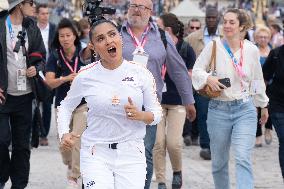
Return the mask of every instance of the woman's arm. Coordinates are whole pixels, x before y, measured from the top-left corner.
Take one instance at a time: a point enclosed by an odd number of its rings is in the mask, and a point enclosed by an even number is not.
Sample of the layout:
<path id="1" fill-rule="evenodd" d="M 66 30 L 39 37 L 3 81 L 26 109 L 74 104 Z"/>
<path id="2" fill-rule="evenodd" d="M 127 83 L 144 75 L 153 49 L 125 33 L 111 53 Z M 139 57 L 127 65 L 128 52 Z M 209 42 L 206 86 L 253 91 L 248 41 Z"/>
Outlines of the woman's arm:
<path id="1" fill-rule="evenodd" d="M 64 77 L 65 76 L 62 76 L 58 78 L 56 78 L 56 74 L 53 72 L 47 72 L 46 75 L 46 82 L 50 88 L 54 89 L 55 88 L 56 88 L 69 81 L 72 82 L 75 77 L 76 77 L 77 73 L 73 73 L 69 75 Z"/>
<path id="2" fill-rule="evenodd" d="M 128 97 L 128 105 L 127 103 L 124 107 L 126 115 L 128 119 L 142 121 L 146 124 L 148 125 L 152 124 L 154 120 L 154 114 L 152 112 L 148 111 L 138 111 L 137 107 L 136 106 L 133 102 L 131 98 L 132 97 Z"/>
<path id="3" fill-rule="evenodd" d="M 264 108 L 267 107 L 269 99 L 268 98 L 266 94 L 266 88 L 263 76 L 261 65 L 259 61 L 260 55 L 258 50 L 256 50 L 254 55 L 253 53 L 252 56 L 252 57 L 256 57 L 253 59 L 255 60 L 254 63 L 253 70 L 251 71 L 253 75 L 251 83 L 251 95 L 253 95 L 254 103 L 256 107 Z"/>
<path id="4" fill-rule="evenodd" d="M 207 73 L 207 69 L 210 63 L 211 53 L 212 55 L 213 42 L 210 42 L 202 51 L 200 55 L 198 57 L 193 67 L 192 72 L 192 82 L 193 86 L 196 90 L 200 90 L 201 89 L 207 84 L 207 79 L 209 75 L 210 77 L 210 73 Z"/>
<path id="5" fill-rule="evenodd" d="M 155 125 L 159 123 L 162 117 L 162 109 L 157 97 L 156 91 L 156 87 L 155 80 L 151 72 L 145 68 L 143 68 L 145 72 L 144 76 L 143 89 L 143 103 L 145 110 L 145 111 L 142 116 L 144 123 L 146 123 L 148 125 Z"/>
<path id="6" fill-rule="evenodd" d="M 84 91 L 82 82 L 81 81 L 80 75 L 79 74 L 73 81 L 69 91 L 68 91 L 67 95 L 63 101 L 61 101 L 60 105 L 58 108 L 58 114 L 57 118 L 58 128 L 59 139 L 61 140 L 63 135 L 67 133 L 69 133 L 69 125 L 71 120 L 72 114 L 72 113 L 74 110 L 80 103 L 83 97 L 83 93 L 82 92 Z"/>

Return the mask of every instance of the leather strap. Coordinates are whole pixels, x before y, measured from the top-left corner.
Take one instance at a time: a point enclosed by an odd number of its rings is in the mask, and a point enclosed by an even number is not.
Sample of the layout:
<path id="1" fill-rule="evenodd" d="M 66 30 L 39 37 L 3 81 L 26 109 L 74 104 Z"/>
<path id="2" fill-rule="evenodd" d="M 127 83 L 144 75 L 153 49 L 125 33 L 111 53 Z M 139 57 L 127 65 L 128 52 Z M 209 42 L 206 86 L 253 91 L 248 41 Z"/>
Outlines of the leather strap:
<path id="1" fill-rule="evenodd" d="M 213 40 L 213 45 L 210 61 L 208 73 L 209 72 L 211 71 L 216 72 L 216 42 L 217 41 Z"/>

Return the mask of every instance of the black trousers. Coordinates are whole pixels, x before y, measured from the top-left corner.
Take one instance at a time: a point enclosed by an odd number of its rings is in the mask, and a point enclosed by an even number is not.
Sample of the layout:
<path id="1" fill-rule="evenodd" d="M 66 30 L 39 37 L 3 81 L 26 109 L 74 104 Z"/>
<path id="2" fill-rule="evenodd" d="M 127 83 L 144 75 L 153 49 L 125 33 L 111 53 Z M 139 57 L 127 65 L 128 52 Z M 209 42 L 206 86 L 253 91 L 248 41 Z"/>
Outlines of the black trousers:
<path id="1" fill-rule="evenodd" d="M 48 135 L 50 130 L 51 120 L 52 109 L 53 99 L 54 95 L 51 96 L 51 97 L 46 100 L 47 101 L 42 102 L 42 118 L 44 130 L 44 132 L 41 132 L 40 135 L 41 138 L 47 138 Z"/>
<path id="2" fill-rule="evenodd" d="M 27 186 L 29 177 L 30 165 L 30 143 L 32 120 L 32 100 L 33 96 L 31 92 L 30 94 L 19 96 L 14 96 L 8 95 L 6 99 L 6 104 L 0 107 L 0 182 L 3 183 L 7 182 L 10 176 L 12 185 L 11 189 L 23 189 Z M 8 148 L 11 142 L 12 140 L 12 152 L 10 156 Z"/>
<path id="3" fill-rule="evenodd" d="M 262 131 L 261 125 L 258 120 L 257 125 L 256 137 L 262 136 L 263 132 L 262 134 Z M 265 123 L 265 128 L 268 129 L 272 130 L 272 123 L 271 118 L 269 115 L 266 125 Z M 257 108 L 258 114 L 257 113 L 258 118 L 256 119 L 260 120 L 261 116 L 261 108 Z"/>

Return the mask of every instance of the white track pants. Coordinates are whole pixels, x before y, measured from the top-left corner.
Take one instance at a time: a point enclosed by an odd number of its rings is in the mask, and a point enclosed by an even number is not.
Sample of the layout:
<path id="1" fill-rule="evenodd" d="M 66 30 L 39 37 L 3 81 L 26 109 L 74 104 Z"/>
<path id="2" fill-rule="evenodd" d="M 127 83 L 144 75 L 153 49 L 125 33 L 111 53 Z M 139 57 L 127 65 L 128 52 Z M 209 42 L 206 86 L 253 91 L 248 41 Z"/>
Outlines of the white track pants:
<path id="1" fill-rule="evenodd" d="M 92 147 L 87 147 L 81 146 L 80 157 L 81 172 L 85 188 L 86 189 L 143 189 L 144 187 L 146 175 L 146 166 L 145 149 L 143 140 L 139 141 L 129 141 L 122 143 L 117 144 L 117 149 L 111 149 L 108 144 L 97 144 Z"/>

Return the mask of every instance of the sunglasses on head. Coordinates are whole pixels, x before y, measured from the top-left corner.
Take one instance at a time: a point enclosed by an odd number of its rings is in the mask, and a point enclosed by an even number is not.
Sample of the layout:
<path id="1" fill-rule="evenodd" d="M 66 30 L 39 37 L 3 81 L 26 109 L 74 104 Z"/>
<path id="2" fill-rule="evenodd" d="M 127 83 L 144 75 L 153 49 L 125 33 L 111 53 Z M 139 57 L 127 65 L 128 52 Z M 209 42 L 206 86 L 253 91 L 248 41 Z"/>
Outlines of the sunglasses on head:
<path id="1" fill-rule="evenodd" d="M 192 29 L 197 29 L 197 30 L 201 28 L 199 27 L 190 26 L 191 29 L 194 30 Z"/>

